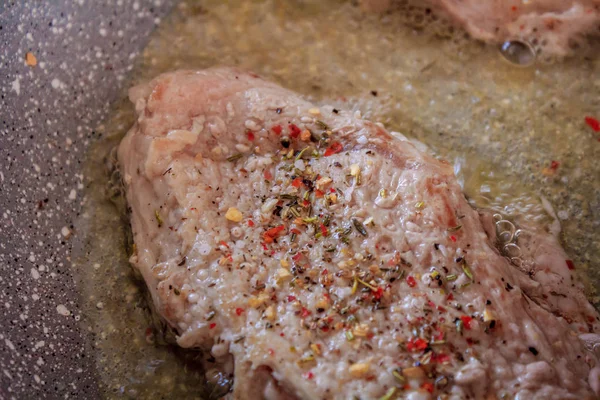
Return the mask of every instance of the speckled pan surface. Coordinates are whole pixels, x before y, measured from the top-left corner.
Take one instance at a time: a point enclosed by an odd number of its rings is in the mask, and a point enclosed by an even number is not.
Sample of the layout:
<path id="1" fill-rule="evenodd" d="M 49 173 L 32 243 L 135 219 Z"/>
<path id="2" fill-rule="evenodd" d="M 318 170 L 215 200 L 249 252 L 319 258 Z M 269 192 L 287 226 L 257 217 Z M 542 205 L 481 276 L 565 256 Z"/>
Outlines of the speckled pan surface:
<path id="1" fill-rule="evenodd" d="M 116 97 L 138 52 L 146 42 L 148 35 L 169 9 L 173 1 L 163 0 L 134 1 L 130 0 L 2 1 L 0 5 L 0 112 L 2 123 L 0 127 L 0 302 L 2 309 L 0 328 L 0 399 L 67 398 L 91 399 L 98 397 L 92 363 L 86 348 L 89 338 L 78 322 L 81 317 L 70 267 L 70 250 L 74 232 L 71 225 L 79 209 L 83 185 L 80 164 L 86 148 L 96 135 L 93 129 L 106 115 L 110 104 Z M 28 51 L 37 58 L 37 66 L 28 66 L 24 60 Z"/>

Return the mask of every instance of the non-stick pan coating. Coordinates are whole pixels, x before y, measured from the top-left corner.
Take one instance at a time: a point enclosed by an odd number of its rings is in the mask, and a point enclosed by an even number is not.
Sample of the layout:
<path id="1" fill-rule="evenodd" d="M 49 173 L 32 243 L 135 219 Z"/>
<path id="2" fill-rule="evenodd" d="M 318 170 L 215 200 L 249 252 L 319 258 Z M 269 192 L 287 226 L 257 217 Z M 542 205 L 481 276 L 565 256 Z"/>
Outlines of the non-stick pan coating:
<path id="1" fill-rule="evenodd" d="M 99 397 L 94 374 L 94 363 L 88 348 L 95 339 L 77 322 L 82 318 L 70 269 L 70 250 L 77 233 L 70 229 L 83 198 L 83 182 L 79 169 L 88 144 L 98 136 L 93 130 L 102 120 L 125 83 L 128 70 L 153 29 L 174 2 L 169 0 L 124 0 L 14 1 L 2 0 L 0 4 L 0 161 L 0 305 L 2 312 L 0 327 L 0 399 L 78 398 L 90 399 Z M 25 64 L 26 52 L 31 52 L 37 59 L 37 65 L 32 67 Z"/>

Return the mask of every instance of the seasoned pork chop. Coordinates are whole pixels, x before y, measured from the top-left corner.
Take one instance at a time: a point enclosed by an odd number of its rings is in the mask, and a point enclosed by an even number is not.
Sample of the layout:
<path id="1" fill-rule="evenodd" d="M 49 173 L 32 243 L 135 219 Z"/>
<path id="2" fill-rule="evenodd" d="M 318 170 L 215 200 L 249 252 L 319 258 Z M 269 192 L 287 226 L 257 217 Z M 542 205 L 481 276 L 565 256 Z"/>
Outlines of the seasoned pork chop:
<path id="1" fill-rule="evenodd" d="M 507 40 L 525 39 L 542 48 L 545 53 L 562 56 L 571 52 L 571 48 L 584 42 L 585 35 L 598 35 L 600 31 L 600 0 L 498 0 L 492 1 L 470 0 L 426 0 L 415 4 L 428 6 L 445 14 L 476 38 L 484 41 L 501 43 Z M 382 12 L 390 8 L 395 0 L 362 0 L 363 7 L 370 11 Z"/>
<path id="2" fill-rule="evenodd" d="M 141 271 L 160 314 L 177 332 L 180 346 L 207 348 L 219 359 L 231 354 L 236 366 L 232 399 L 379 399 L 482 398 L 592 399 L 598 389 L 598 359 L 584 347 L 579 334 L 594 342 L 599 330 L 599 316 L 585 298 L 558 243 L 545 234 L 536 234 L 523 249 L 535 263 L 535 270 L 523 271 L 510 264 L 494 247 L 493 220 L 469 206 L 449 165 L 417 150 L 411 143 L 393 138 L 385 129 L 354 114 L 328 107 L 316 107 L 294 93 L 242 71 L 226 68 L 168 73 L 129 92 L 139 117 L 119 147 L 119 159 L 127 193 L 136 250 L 130 261 Z"/>

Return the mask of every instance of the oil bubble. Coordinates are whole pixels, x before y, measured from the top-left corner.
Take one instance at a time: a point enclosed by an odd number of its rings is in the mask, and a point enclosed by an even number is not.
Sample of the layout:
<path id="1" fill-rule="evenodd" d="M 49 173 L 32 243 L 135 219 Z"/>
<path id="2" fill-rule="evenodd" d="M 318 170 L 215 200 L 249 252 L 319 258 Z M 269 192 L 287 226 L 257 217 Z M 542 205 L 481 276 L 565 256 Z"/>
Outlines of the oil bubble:
<path id="1" fill-rule="evenodd" d="M 522 67 L 527 67 L 533 65 L 536 59 L 536 53 L 533 47 L 527 42 L 519 40 L 511 40 L 503 43 L 500 47 L 500 52 L 504 59 L 514 65 Z"/>

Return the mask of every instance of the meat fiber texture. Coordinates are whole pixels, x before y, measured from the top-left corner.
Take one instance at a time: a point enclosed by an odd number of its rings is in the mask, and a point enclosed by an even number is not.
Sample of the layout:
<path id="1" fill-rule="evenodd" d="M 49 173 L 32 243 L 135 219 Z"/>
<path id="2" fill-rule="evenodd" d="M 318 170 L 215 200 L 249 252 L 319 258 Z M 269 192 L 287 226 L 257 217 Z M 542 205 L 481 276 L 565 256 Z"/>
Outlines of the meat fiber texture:
<path id="1" fill-rule="evenodd" d="M 420 7 L 430 7 L 446 16 L 469 32 L 474 38 L 489 42 L 501 43 L 508 40 L 521 39 L 528 41 L 545 54 L 557 56 L 569 55 L 573 49 L 585 45 L 587 35 L 598 35 L 600 31 L 600 0 L 500 0 L 492 1 L 470 0 L 427 0 L 414 3 Z M 388 10 L 395 0 L 362 0 L 362 5 L 367 11 L 382 12 Z"/>
<path id="2" fill-rule="evenodd" d="M 145 278 L 158 312 L 177 333 L 179 346 L 203 348 L 221 362 L 233 357 L 235 378 L 231 399 L 378 399 L 384 396 L 417 399 L 448 398 L 593 399 L 599 391 L 599 360 L 583 346 L 580 335 L 593 342 L 598 339 L 599 316 L 584 296 L 562 249 L 550 235 L 538 233 L 523 252 L 535 262 L 535 273 L 524 273 L 497 252 L 489 213 L 473 209 L 466 200 L 449 164 L 417 150 L 410 142 L 392 137 L 381 125 L 364 120 L 357 114 L 309 103 L 296 94 L 249 73 L 227 68 L 167 73 L 129 91 L 138 119 L 121 143 L 118 155 L 130 210 L 135 249 L 131 262 Z"/>

